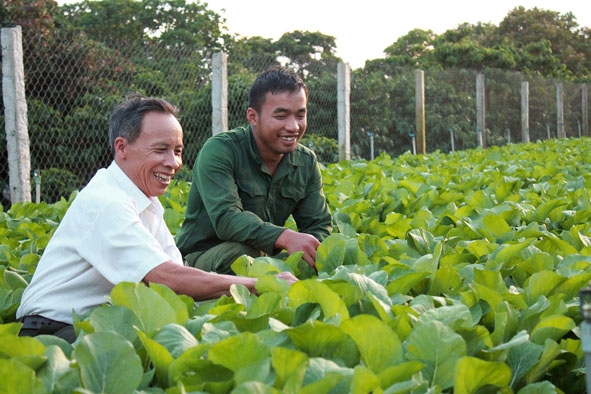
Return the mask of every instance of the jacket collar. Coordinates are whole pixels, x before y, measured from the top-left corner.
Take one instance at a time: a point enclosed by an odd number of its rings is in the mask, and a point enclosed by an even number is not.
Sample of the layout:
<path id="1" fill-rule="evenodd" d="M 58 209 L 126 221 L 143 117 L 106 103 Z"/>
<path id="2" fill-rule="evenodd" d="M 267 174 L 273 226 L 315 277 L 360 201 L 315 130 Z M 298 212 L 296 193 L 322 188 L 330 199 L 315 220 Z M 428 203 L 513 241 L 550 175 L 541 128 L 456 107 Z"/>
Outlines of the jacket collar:
<path id="1" fill-rule="evenodd" d="M 284 155 L 280 163 L 278 168 L 288 165 L 291 167 L 297 167 L 305 165 L 303 157 L 300 153 L 301 148 L 298 142 L 298 145 L 295 151 Z M 246 131 L 249 149 L 249 154 L 252 159 L 259 165 L 263 168 L 263 161 L 255 139 L 254 134 L 250 125 L 249 125 Z"/>

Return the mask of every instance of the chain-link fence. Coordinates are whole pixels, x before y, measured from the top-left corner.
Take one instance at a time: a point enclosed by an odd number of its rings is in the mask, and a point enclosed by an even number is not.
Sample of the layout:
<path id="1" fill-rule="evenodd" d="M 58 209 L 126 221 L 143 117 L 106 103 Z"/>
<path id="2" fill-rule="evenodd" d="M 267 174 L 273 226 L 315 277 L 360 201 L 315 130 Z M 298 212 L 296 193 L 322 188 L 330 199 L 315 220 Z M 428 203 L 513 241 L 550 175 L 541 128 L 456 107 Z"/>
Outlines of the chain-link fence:
<path id="1" fill-rule="evenodd" d="M 188 178 L 195 158 L 205 140 L 211 135 L 211 58 L 182 46 L 164 45 L 148 41 L 140 45 L 116 47 L 68 33 L 58 33 L 50 38 L 37 36 L 34 40 L 23 30 L 23 56 L 28 113 L 31 165 L 41 176 L 41 200 L 52 202 L 83 186 L 98 168 L 108 165 L 111 160 L 107 133 L 109 115 L 114 105 L 130 92 L 163 97 L 178 106 L 185 139 L 184 167 L 179 176 Z M 350 111 L 351 151 L 353 159 L 371 159 L 381 154 L 396 156 L 413 149 L 413 137 L 416 121 L 415 98 L 415 69 L 383 65 L 353 70 L 351 76 Z M 529 127 L 530 141 L 555 138 L 559 129 L 556 92 L 559 81 L 496 70 L 485 70 L 486 89 L 486 146 L 522 142 L 521 88 L 524 81 L 529 83 Z M 425 70 L 426 134 L 427 152 L 477 148 L 476 117 L 476 70 Z M 302 142 L 314 149 L 322 162 L 329 163 L 338 161 L 337 86 L 337 62 L 320 62 L 292 65 L 305 79 L 310 91 L 308 131 Z M 257 73 L 282 60 L 275 55 L 228 53 L 228 127 L 245 125 L 248 90 Z M 582 99 L 582 85 L 562 82 L 564 102 L 564 127 L 567 137 L 578 137 L 585 128 L 583 114 L 589 112 L 587 101 Z M 5 126 L 0 118 L 0 187 L 6 188 L 8 172 Z M 4 115 L 4 103 L 0 100 L 1 110 Z M 4 206 L 8 203 L 4 194 Z"/>

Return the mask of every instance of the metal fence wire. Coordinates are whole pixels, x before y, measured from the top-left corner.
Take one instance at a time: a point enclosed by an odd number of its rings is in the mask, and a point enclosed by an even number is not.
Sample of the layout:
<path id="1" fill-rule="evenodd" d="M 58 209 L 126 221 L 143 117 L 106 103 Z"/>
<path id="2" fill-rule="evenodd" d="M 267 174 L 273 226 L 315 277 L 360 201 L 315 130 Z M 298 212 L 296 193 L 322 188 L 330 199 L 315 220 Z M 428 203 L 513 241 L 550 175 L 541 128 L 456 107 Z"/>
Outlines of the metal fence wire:
<path id="1" fill-rule="evenodd" d="M 179 176 L 188 180 L 191 168 L 202 144 L 212 133 L 211 78 L 211 57 L 181 45 L 165 45 L 153 40 L 132 46 L 125 43 L 101 43 L 80 35 L 60 32 L 51 37 L 29 35 L 23 30 L 23 53 L 31 168 L 41 180 L 41 201 L 52 203 L 84 186 L 97 169 L 108 165 L 112 158 L 108 144 L 108 120 L 112 107 L 132 91 L 165 98 L 178 106 L 185 139 L 184 166 Z M 557 84 L 561 82 L 564 94 L 564 127 L 567 137 L 581 137 L 583 113 L 590 109 L 581 105 L 582 85 L 505 71 L 452 69 L 448 70 L 425 70 L 426 134 L 426 152 L 470 149 L 477 147 L 475 94 L 477 73 L 484 73 L 486 88 L 486 146 L 522 142 L 520 90 L 524 81 L 529 83 L 529 125 L 530 141 L 558 137 L 556 95 Z M 352 70 L 350 84 L 350 133 L 351 158 L 370 160 L 382 154 L 396 156 L 412 150 L 416 118 L 415 103 L 415 69 L 383 65 Z M 288 64 L 304 77 L 310 92 L 309 103 L 308 130 L 302 142 L 315 150 L 322 163 L 338 162 L 337 64 L 317 61 L 302 65 Z M 256 75 L 271 65 L 281 63 L 281 58 L 243 53 L 228 53 L 228 125 L 229 129 L 245 124 L 248 90 Z M 0 119 L 0 187 L 3 191 L 3 205 L 7 207 L 8 162 L 3 115 Z M 5 105 L 0 96 L 1 115 Z"/>

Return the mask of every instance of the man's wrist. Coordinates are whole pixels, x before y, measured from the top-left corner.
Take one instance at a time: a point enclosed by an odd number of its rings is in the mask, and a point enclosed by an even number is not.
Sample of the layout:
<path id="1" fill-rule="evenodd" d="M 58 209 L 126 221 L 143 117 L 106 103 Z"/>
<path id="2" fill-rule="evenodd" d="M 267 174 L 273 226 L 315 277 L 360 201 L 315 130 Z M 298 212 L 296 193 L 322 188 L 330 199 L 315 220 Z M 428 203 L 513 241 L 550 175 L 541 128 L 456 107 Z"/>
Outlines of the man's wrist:
<path id="1" fill-rule="evenodd" d="M 285 241 L 286 236 L 290 234 L 287 232 L 294 231 L 286 228 L 279 234 L 275 242 L 275 248 L 279 250 L 287 249 L 287 245 L 289 243 Z"/>

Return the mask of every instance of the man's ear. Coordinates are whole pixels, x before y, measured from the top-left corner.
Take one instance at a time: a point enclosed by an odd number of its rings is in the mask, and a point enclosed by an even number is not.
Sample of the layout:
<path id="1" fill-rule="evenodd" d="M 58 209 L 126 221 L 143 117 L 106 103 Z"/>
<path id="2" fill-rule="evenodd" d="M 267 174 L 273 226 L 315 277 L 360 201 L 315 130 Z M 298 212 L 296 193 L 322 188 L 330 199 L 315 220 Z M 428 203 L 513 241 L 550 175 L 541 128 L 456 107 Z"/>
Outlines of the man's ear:
<path id="1" fill-rule="evenodd" d="M 246 118 L 249 123 L 250 124 L 255 126 L 258 121 L 258 114 L 256 110 L 251 107 L 249 107 L 246 112 Z"/>
<path id="2" fill-rule="evenodd" d="M 126 149 L 128 145 L 128 141 L 125 138 L 121 137 L 117 137 L 114 142 L 114 146 L 115 156 L 121 158 L 125 158 L 126 153 Z"/>

